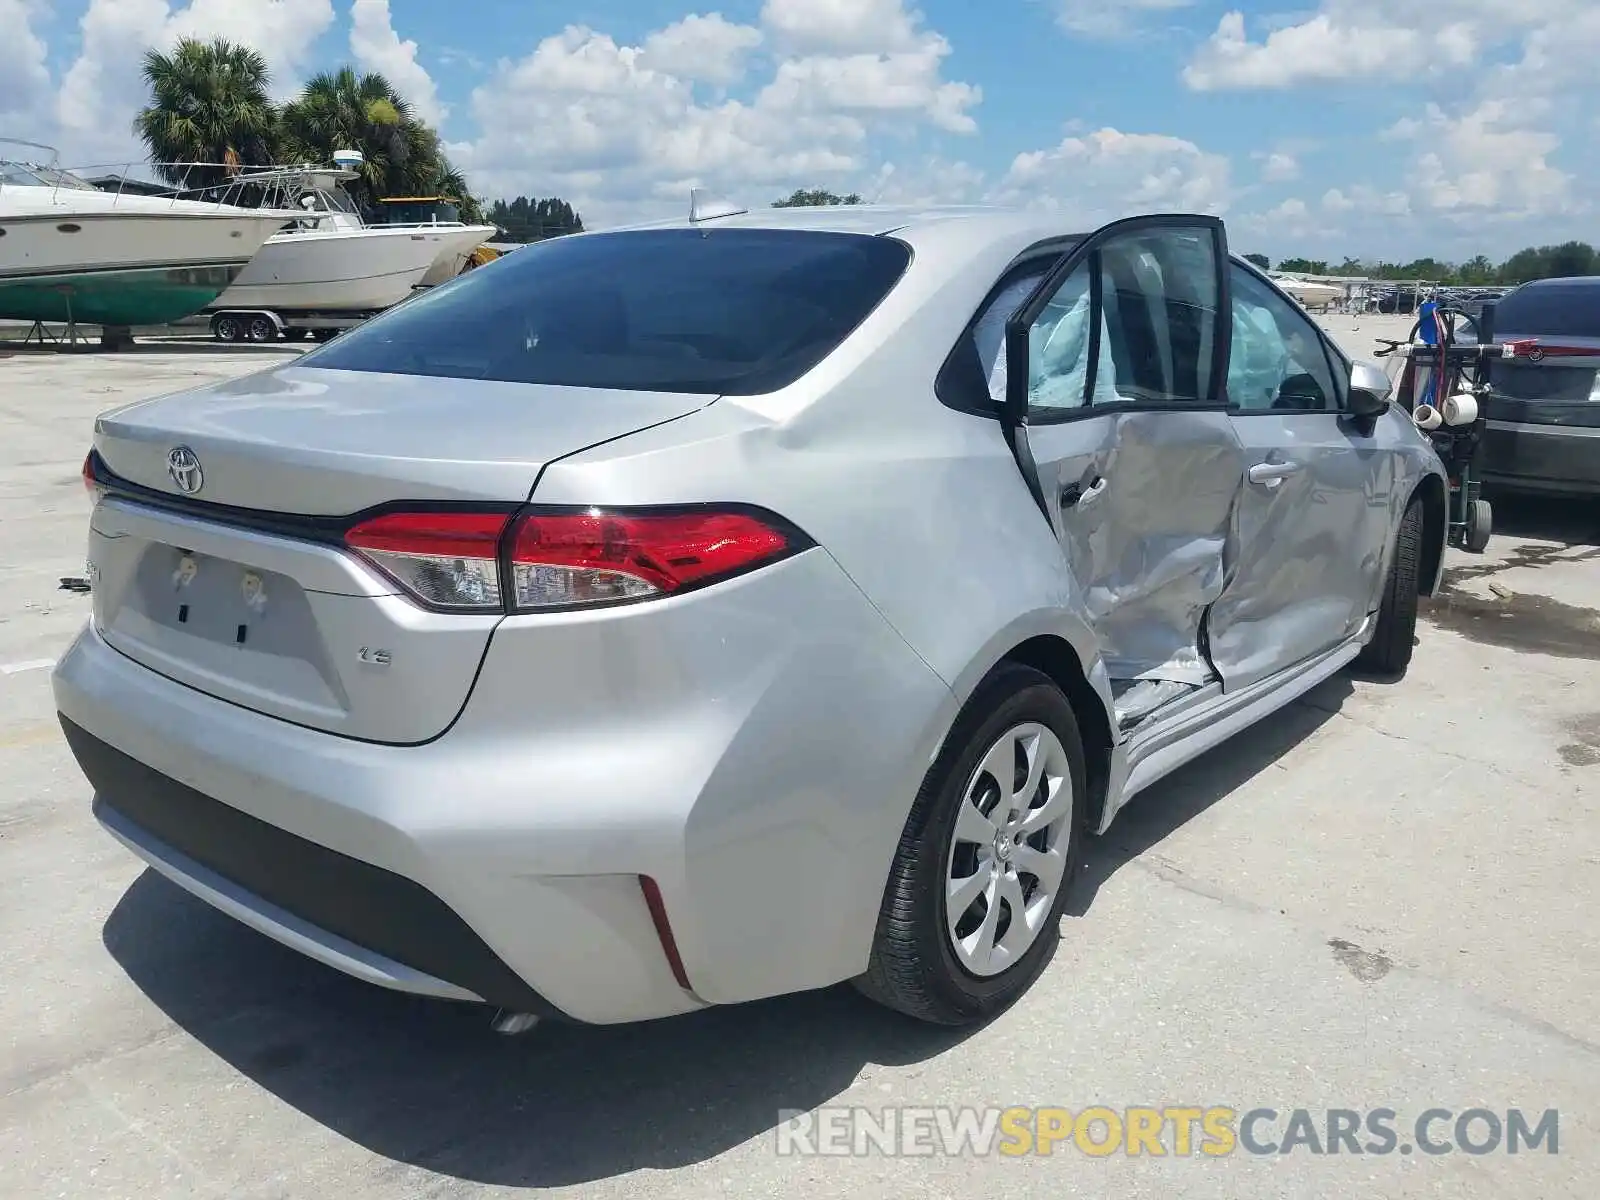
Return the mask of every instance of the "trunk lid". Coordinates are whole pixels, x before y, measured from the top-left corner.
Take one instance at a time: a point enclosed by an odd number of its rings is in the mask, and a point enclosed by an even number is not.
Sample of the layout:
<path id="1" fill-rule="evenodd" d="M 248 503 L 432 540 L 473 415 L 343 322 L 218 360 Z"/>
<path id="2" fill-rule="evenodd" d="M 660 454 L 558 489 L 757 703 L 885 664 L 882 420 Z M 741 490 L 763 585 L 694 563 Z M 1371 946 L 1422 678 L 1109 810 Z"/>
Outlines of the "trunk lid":
<path id="1" fill-rule="evenodd" d="M 178 497 L 184 496 L 168 469 L 168 455 L 177 446 L 189 447 L 201 464 L 202 482 L 192 499 L 276 514 L 345 515 L 396 500 L 519 501 L 526 498 L 545 462 L 693 411 L 712 397 L 406 375 L 390 375 L 288 366 L 116 409 L 96 420 L 95 445 L 114 473 L 136 484 Z"/>
<path id="2" fill-rule="evenodd" d="M 522 503 L 548 461 L 692 412 L 710 397 L 341 372 L 289 367 L 119 409 L 96 422 L 95 447 L 110 473 L 133 487 L 114 490 L 95 507 L 89 544 L 95 626 L 110 645 L 148 668 L 222 700 L 302 725 L 365 740 L 402 744 L 428 741 L 448 728 L 468 696 L 499 614 L 433 613 L 409 601 L 389 579 L 341 548 L 336 537 L 343 517 L 393 501 Z M 178 446 L 192 451 L 201 475 L 198 488 L 181 489 L 167 457 Z"/>

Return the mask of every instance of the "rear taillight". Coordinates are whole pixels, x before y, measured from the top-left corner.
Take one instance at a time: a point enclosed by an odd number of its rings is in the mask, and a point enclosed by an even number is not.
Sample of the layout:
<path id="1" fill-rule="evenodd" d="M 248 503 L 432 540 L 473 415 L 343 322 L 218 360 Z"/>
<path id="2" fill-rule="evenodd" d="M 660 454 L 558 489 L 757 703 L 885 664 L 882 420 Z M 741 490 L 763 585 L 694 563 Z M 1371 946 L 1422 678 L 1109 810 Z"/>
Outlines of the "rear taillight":
<path id="1" fill-rule="evenodd" d="M 500 611 L 503 606 L 498 559 L 499 545 L 510 515 L 504 512 L 397 512 L 378 516 L 357 524 L 344 535 L 346 544 L 428 607 L 466 611 Z"/>
<path id="2" fill-rule="evenodd" d="M 90 498 L 91 502 L 97 502 L 102 490 L 96 479 L 94 465 L 94 455 L 92 451 L 86 457 L 81 469 L 81 478 L 86 491 Z"/>
<path id="3" fill-rule="evenodd" d="M 557 513 L 532 513 L 520 519 L 511 534 L 512 602 L 517 609 L 535 610 L 634 600 L 669 594 L 731 576 L 786 554 L 794 547 L 790 535 L 757 515 L 713 509 L 689 512 L 616 514 L 593 510 Z"/>
<path id="4" fill-rule="evenodd" d="M 621 603 L 670 595 L 732 577 L 807 547 L 810 542 L 776 518 L 750 509 L 707 508 L 613 512 L 598 509 L 530 510 L 515 515 L 504 512 L 392 512 L 361 521 L 345 534 L 345 544 L 427 607 L 453 611 L 545 611 Z"/>

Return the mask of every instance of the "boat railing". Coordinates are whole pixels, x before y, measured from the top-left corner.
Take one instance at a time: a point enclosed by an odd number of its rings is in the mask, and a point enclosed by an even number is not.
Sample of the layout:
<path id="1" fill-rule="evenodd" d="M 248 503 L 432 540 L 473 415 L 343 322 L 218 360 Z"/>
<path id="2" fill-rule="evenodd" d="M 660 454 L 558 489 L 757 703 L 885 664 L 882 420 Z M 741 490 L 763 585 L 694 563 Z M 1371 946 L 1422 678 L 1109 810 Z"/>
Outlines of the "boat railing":
<path id="1" fill-rule="evenodd" d="M 315 190 L 314 180 L 353 178 L 353 172 L 308 164 L 255 167 L 213 162 L 157 162 L 146 159 L 61 167 L 57 150 L 44 144 L 0 137 L 0 165 L 13 168 L 11 174 L 27 181 L 12 186 L 50 187 L 52 203 L 65 191 L 90 191 L 110 196 L 113 209 L 126 197 L 139 196 L 142 209 L 149 210 L 151 201 L 209 203 L 221 207 L 280 209 L 300 220 L 319 221 L 338 214 L 300 208 L 295 202 L 301 194 Z M 7 153 L 7 146 L 21 147 L 24 153 Z M 5 173 L 0 173 L 0 193 L 6 188 Z"/>

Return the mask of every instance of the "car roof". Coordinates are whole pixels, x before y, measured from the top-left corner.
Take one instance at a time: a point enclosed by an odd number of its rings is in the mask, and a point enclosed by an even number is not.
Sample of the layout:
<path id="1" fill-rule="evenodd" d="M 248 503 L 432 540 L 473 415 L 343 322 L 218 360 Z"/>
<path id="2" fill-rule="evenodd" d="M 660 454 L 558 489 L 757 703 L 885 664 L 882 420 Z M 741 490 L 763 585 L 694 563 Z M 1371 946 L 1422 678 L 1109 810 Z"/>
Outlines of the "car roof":
<path id="1" fill-rule="evenodd" d="M 914 243 L 923 233 L 956 234 L 979 241 L 1012 241 L 1020 237 L 1039 240 L 1083 238 L 1084 234 L 1047 212 L 991 206 L 840 205 L 824 206 L 768 207 L 692 221 L 687 216 L 624 226 L 607 232 L 679 228 L 729 228 L 814 231 L 895 236 Z"/>
<path id="2" fill-rule="evenodd" d="M 1583 289 L 1600 288 L 1600 276 L 1577 276 L 1575 277 L 1555 277 L 1536 280 L 1522 284 L 1516 290 L 1536 289 L 1540 290 L 1562 288 Z"/>

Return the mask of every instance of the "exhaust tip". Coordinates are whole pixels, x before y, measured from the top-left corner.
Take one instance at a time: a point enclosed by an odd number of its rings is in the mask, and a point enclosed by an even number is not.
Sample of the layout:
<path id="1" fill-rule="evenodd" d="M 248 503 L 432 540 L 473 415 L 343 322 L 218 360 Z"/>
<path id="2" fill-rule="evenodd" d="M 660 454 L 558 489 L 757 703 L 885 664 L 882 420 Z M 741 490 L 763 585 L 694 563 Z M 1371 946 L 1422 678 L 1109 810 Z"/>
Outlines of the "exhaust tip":
<path id="1" fill-rule="evenodd" d="M 540 1019 L 537 1015 L 521 1012 L 514 1012 L 499 1008 L 491 1022 L 491 1029 L 496 1033 L 508 1036 L 518 1035 L 529 1031 L 539 1023 Z"/>

